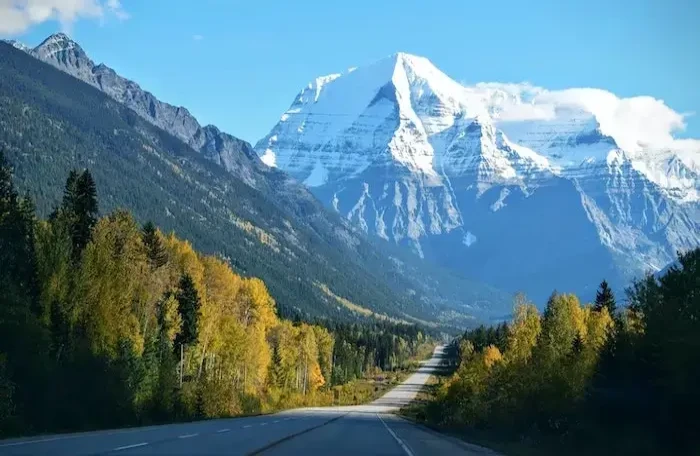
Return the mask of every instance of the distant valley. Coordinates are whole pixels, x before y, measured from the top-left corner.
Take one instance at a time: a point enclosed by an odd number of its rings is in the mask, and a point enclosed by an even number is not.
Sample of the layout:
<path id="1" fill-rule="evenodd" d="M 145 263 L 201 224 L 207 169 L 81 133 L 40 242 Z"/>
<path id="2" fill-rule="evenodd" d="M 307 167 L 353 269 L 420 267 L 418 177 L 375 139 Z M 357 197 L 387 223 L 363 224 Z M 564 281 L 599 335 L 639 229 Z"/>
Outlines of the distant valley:
<path id="1" fill-rule="evenodd" d="M 425 58 L 399 53 L 345 73 L 320 77 L 303 89 L 275 127 L 255 147 L 210 125 L 202 126 L 185 108 L 168 105 L 103 64 L 95 64 L 74 40 L 56 33 L 34 49 L 12 41 L 12 46 L 89 84 L 135 112 L 139 118 L 169 134 L 222 171 L 208 171 L 198 184 L 200 190 L 226 191 L 229 185 L 242 185 L 264 204 L 265 209 L 243 206 L 247 214 L 234 211 L 225 197 L 202 208 L 235 212 L 220 223 L 247 238 L 250 249 L 267 253 L 227 255 L 232 245 L 210 217 L 198 215 L 199 221 L 179 230 L 199 232 L 192 239 L 229 256 L 234 267 L 269 279 L 281 305 L 293 312 L 316 314 L 328 312 L 358 316 L 372 314 L 426 321 L 470 321 L 508 318 L 511 295 L 522 290 L 539 304 L 554 290 L 575 292 L 590 300 L 597 285 L 605 277 L 619 292 L 635 277 L 664 268 L 678 252 L 700 245 L 699 165 L 692 151 L 633 150 L 610 135 L 591 113 L 576 107 L 559 108 L 553 119 L 519 121 L 506 117 L 506 108 L 532 103 L 528 87 L 485 85 L 465 87 L 449 78 Z M 321 278 L 309 271 L 299 296 L 313 296 L 314 303 L 298 304 L 289 272 L 269 272 L 285 262 L 289 268 L 303 255 L 310 255 L 309 243 L 324 251 L 318 264 L 333 264 L 338 276 Z M 364 276 L 373 292 L 355 290 L 344 278 L 349 269 Z M 17 164 L 21 179 L 33 180 L 21 159 Z M 339 246 L 343 260 L 331 260 L 326 255 Z M 7 141 L 17 153 L 23 148 L 15 137 Z M 157 219 L 170 216 L 149 207 L 148 212 Z M 73 156 L 66 162 L 86 164 L 85 157 Z M 259 259 L 270 254 L 276 260 L 268 262 Z M 126 203 L 115 194 L 114 204 Z"/>

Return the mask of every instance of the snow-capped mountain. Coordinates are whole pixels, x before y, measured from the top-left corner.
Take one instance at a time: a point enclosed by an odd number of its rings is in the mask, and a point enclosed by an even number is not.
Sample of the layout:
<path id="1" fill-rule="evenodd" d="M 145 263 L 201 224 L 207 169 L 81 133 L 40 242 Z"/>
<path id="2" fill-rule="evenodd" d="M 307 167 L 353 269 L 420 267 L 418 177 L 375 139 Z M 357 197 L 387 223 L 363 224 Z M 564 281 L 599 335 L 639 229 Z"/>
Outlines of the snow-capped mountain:
<path id="1" fill-rule="evenodd" d="M 612 106 L 609 92 L 586 89 L 558 94 L 526 85 L 482 84 L 466 87 L 449 78 L 426 59 L 400 52 L 372 64 L 316 79 L 302 90 L 274 128 L 254 147 L 264 162 L 287 172 L 307 185 L 321 200 L 368 232 L 411 248 L 415 253 L 510 290 L 523 290 L 540 299 L 557 287 L 561 291 L 573 291 L 588 295 L 604 277 L 622 287 L 634 276 L 663 267 L 674 258 L 675 252 L 700 245 L 700 143 L 670 141 L 663 147 L 647 144 L 649 138 L 618 126 L 612 114 L 599 107 Z M 591 109 L 591 100 L 602 100 Z"/>
<path id="2" fill-rule="evenodd" d="M 201 126 L 186 109 L 165 103 L 103 64 L 96 65 L 77 43 L 64 34 L 55 34 L 33 49 L 16 42 L 0 43 L 0 69 L 3 73 L 2 122 L 23 128 L 8 127 L 9 137 L 0 138 L 0 146 L 9 141 L 19 163 L 28 160 L 33 163 L 18 167 L 50 187 L 54 184 L 47 178 L 57 165 L 84 166 L 71 150 L 70 141 L 84 143 L 86 138 L 97 143 L 92 165 L 106 178 L 115 174 L 114 163 L 136 152 L 127 148 L 112 158 L 113 147 L 106 146 L 108 137 L 94 133 L 111 124 L 82 119 L 60 148 L 45 161 L 33 160 L 34 155 L 18 151 L 18 143 L 31 150 L 46 149 L 33 139 L 33 125 L 66 123 L 80 119 L 84 113 L 70 111 L 78 101 L 88 104 L 86 112 L 106 112 L 119 124 L 126 117 L 127 124 L 120 135 L 142 139 L 144 149 L 168 165 L 164 170 L 140 160 L 138 176 L 125 176 L 110 198 L 110 203 L 138 211 L 148 210 L 147 216 L 163 227 L 177 219 L 181 230 L 197 234 L 204 245 L 203 250 L 220 253 L 239 248 L 236 236 L 229 245 L 217 245 L 232 229 L 244 232 L 247 238 L 240 254 L 232 256 L 232 264 L 245 274 L 255 273 L 269 283 L 279 304 L 317 314 L 347 312 L 356 316 L 358 309 L 347 310 L 347 303 L 381 312 L 403 319 L 426 319 L 450 326 L 472 325 L 476 319 L 506 319 L 510 308 L 510 295 L 501 290 L 424 262 L 386 243 L 368 238 L 345 219 L 325 208 L 306 187 L 280 170 L 266 166 L 249 144 L 210 126 Z M 124 200 L 123 189 L 137 184 L 139 178 L 156 193 L 171 191 L 166 209 L 152 206 L 160 198 L 138 192 Z M 42 100 L 32 125 L 17 117 L 18 113 L 27 111 L 37 99 Z M 228 171 L 228 179 L 204 160 L 194 160 L 182 151 L 191 149 Z M 75 77 L 74 83 L 67 82 L 45 63 Z M 168 177 L 176 163 L 178 178 L 171 182 Z M 186 216 L 173 215 L 176 206 L 184 207 Z M 63 120 L 59 114 L 67 109 L 72 113 Z M 14 91 L 23 84 L 16 81 L 27 82 L 26 90 Z M 50 192 L 42 191 L 40 196 L 48 199 Z M 29 60 L 16 48 L 34 58 Z M 62 100 L 54 111 L 55 99 Z M 98 90 L 109 96 L 95 96 Z M 236 197 L 227 200 L 222 193 Z M 159 128 L 147 128 L 146 122 Z"/>

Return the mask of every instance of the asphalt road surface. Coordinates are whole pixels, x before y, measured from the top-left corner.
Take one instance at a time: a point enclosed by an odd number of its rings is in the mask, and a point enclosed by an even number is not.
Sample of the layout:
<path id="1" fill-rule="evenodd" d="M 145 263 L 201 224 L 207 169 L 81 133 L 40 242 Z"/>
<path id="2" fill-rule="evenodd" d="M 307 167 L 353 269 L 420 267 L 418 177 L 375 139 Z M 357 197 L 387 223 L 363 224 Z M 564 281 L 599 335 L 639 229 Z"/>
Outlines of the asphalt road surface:
<path id="1" fill-rule="evenodd" d="M 443 347 L 438 347 L 432 357 L 404 382 L 379 399 L 367 405 L 355 406 L 295 409 L 271 415 L 253 417 L 203 421 L 168 425 L 6 440 L 0 441 L 0 455 L 82 456 L 105 455 L 274 455 L 385 455 L 408 456 L 431 455 L 470 455 L 497 456 L 492 451 L 445 436 L 397 417 L 391 413 L 413 400 L 440 361 Z"/>

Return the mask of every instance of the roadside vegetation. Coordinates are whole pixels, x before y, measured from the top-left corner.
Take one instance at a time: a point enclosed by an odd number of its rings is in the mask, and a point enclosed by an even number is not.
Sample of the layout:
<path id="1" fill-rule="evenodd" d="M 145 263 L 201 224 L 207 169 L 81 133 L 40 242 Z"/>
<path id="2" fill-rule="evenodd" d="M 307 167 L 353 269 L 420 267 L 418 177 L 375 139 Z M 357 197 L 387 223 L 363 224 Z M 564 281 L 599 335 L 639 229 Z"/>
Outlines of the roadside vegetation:
<path id="1" fill-rule="evenodd" d="M 0 151 L 0 436 L 104 428 L 263 413 L 290 407 L 358 403 L 372 399 L 399 381 L 415 359 L 426 356 L 435 345 L 430 335 L 414 325 L 369 320 L 363 323 L 302 322 L 281 319 L 264 282 L 258 278 L 238 276 L 224 259 L 197 253 L 190 243 L 147 222 L 141 226 L 127 210 L 117 210 L 100 217 L 94 181 L 88 170 L 70 172 L 63 197 L 46 221 L 37 219 L 31 199 L 17 195 L 8 165 Z"/>
<path id="2" fill-rule="evenodd" d="M 700 290 L 700 248 L 678 255 L 678 263 L 658 278 L 650 275 L 632 284 L 627 293 L 627 305 L 618 309 L 615 297 L 605 282 L 601 283 L 595 303 L 583 306 L 575 295 L 555 293 L 550 297 L 542 313 L 522 296 L 516 298 L 514 318 L 511 324 L 469 331 L 450 347 L 453 372 L 437 378 L 424 392 L 424 400 L 403 409 L 407 417 L 511 455 L 625 455 L 700 454 L 696 432 L 700 427 Z"/>

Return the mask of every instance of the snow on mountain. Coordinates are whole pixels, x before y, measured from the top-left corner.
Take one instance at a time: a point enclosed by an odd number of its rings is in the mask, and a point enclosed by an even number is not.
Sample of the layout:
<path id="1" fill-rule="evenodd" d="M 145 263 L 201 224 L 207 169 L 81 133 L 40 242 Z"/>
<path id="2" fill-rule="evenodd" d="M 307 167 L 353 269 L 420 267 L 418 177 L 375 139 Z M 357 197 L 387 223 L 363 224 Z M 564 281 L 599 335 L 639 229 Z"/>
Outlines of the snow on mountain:
<path id="1" fill-rule="evenodd" d="M 302 90 L 277 124 L 254 148 L 267 165 L 279 167 L 310 187 L 319 198 L 366 231 L 410 248 L 416 253 L 508 289 L 526 289 L 541 297 L 559 284 L 586 293 L 605 276 L 618 279 L 619 284 L 648 269 L 657 269 L 672 260 L 676 250 L 700 245 L 700 141 L 677 141 L 669 132 L 680 127 L 678 116 L 663 104 L 648 97 L 619 99 L 609 92 L 593 89 L 575 89 L 555 92 L 525 84 L 478 84 L 466 87 L 449 78 L 425 58 L 398 53 L 352 71 L 318 78 Z M 553 257 L 571 263 L 571 271 L 552 270 Z M 527 274 L 512 265 L 529 260 Z M 648 122 L 649 112 L 659 123 Z"/>
<path id="2" fill-rule="evenodd" d="M 390 246 L 368 239 L 347 221 L 326 210 L 307 188 L 283 172 L 265 165 L 248 143 L 225 133 L 211 125 L 203 126 L 183 107 L 174 106 L 159 100 L 136 83 L 121 76 L 104 64 L 95 64 L 78 44 L 63 33 L 51 36 L 34 49 L 15 42 L 9 44 L 89 84 L 132 110 L 148 122 L 178 138 L 231 174 L 230 180 L 217 181 L 217 174 L 211 174 L 208 167 L 195 170 L 206 174 L 201 189 L 211 184 L 213 190 L 233 188 L 240 189 L 240 203 L 253 208 L 265 203 L 272 213 L 255 213 L 253 220 L 264 225 L 246 225 L 246 230 L 273 236 L 276 254 L 259 275 L 272 283 L 283 284 L 290 276 L 282 273 L 285 264 L 295 264 L 308 254 L 317 262 L 330 266 L 331 271 L 320 278 L 311 273 L 305 275 L 313 290 L 322 281 L 338 295 L 368 307 L 385 306 L 388 312 L 403 319 L 415 317 L 435 319 L 450 325 L 472 324 L 473 318 L 502 318 L 510 311 L 508 293 L 423 262 Z M 376 298 L 364 300 L 352 291 L 342 291 L 343 283 L 350 283 L 333 277 L 359 277 Z M 306 185 L 317 187 L 329 182 L 329 170 L 318 159 L 306 179 Z M 318 99 L 340 74 L 316 80 L 314 90 L 305 92 L 311 100 Z M 309 294 L 310 304 L 320 311 L 325 304 L 337 305 L 336 300 L 327 301 L 328 295 Z M 224 218 L 206 221 L 208 225 L 227 222 L 233 217 L 230 207 L 222 207 Z M 355 204 L 358 216 L 364 220 L 364 211 L 372 208 L 371 200 L 363 207 L 359 201 Z M 285 218 L 277 223 L 267 224 L 278 208 Z M 158 136 L 157 142 L 166 139 L 165 150 L 178 146 L 171 144 L 167 136 Z M 248 191 L 236 183 L 239 179 L 258 191 Z M 17 53 L 5 46 L 1 51 L 15 57 Z M 151 134 L 137 126 L 136 134 Z M 74 89 L 88 93 L 80 84 L 75 84 Z M 247 268 L 244 258 L 238 267 Z M 317 298 L 323 299 L 318 307 L 315 303 Z M 313 253 L 322 251 L 332 255 Z"/>
<path id="3" fill-rule="evenodd" d="M 31 52 L 31 48 L 22 43 L 15 40 L 1 40 L 9 44 L 18 49 L 28 53 Z"/>

